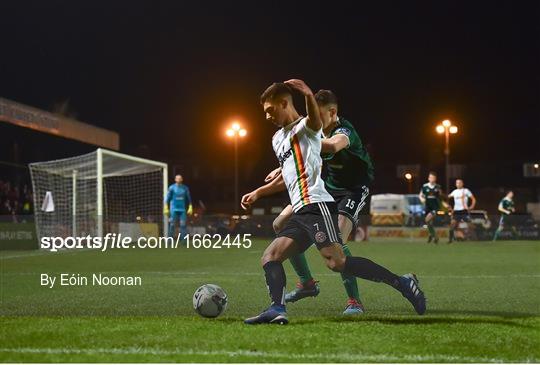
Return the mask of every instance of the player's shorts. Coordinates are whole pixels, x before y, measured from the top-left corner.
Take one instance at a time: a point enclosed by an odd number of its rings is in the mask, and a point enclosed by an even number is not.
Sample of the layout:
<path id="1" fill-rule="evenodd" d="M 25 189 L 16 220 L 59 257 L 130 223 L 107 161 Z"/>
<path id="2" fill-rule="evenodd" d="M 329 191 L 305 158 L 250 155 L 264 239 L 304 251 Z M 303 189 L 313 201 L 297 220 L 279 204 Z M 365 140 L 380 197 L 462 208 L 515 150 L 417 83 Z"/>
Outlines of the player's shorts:
<path id="1" fill-rule="evenodd" d="M 329 246 L 335 243 L 342 244 L 341 236 L 338 225 L 338 214 L 336 202 L 320 202 L 306 205 L 292 215 L 282 230 L 277 235 L 277 237 L 287 237 L 293 239 L 299 246 L 301 252 L 305 252 L 314 242 L 318 249 Z"/>
<path id="2" fill-rule="evenodd" d="M 467 210 L 454 210 L 452 214 L 452 219 L 458 222 L 470 222 L 470 218 L 469 211 Z"/>
<path id="3" fill-rule="evenodd" d="M 508 224 L 510 219 L 509 215 L 503 214 L 502 214 L 499 221 L 499 225 L 501 228 Z"/>
<path id="4" fill-rule="evenodd" d="M 431 215 L 435 217 L 437 214 L 438 209 L 434 209 L 426 208 L 424 212 L 424 216 L 427 217 L 427 215 L 431 214 Z"/>
<path id="5" fill-rule="evenodd" d="M 355 229 L 359 222 L 360 217 L 369 211 L 369 207 L 371 198 L 369 188 L 368 186 L 363 186 L 356 190 L 336 190 L 326 189 L 329 193 L 336 201 L 338 209 L 338 213 L 345 216 L 350 219 L 353 224 L 353 230 Z"/>

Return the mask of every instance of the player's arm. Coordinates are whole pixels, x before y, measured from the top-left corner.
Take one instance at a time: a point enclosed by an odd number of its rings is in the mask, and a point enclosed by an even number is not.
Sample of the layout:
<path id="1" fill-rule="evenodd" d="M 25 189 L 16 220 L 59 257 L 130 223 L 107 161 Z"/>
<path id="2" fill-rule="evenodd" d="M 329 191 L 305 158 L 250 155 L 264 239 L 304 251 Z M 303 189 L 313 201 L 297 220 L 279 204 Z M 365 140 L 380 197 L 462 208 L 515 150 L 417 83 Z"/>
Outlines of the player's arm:
<path id="1" fill-rule="evenodd" d="M 425 204 L 426 200 L 425 195 L 424 195 L 422 190 L 421 189 L 418 195 L 419 198 L 422 204 Z"/>
<path id="2" fill-rule="evenodd" d="M 306 101 L 306 105 L 307 117 L 306 126 L 310 129 L 314 131 L 319 131 L 322 127 L 322 121 L 320 117 L 319 109 L 313 93 L 311 89 L 305 84 L 305 82 L 299 79 L 291 79 L 284 82 L 292 88 L 298 91 L 304 95 Z"/>
<path id="3" fill-rule="evenodd" d="M 193 214 L 193 209 L 191 196 L 189 188 L 186 185 L 185 195 L 186 201 L 188 204 L 187 214 L 189 215 Z"/>
<path id="4" fill-rule="evenodd" d="M 451 198 L 452 200 L 454 198 L 453 194 L 453 190 L 452 192 L 448 194 L 447 199 L 448 211 L 450 212 L 454 211 L 453 210 L 451 203 Z"/>
<path id="5" fill-rule="evenodd" d="M 502 201 L 501 201 L 498 206 L 498 210 L 501 212 L 505 214 L 511 214 L 511 211 L 504 208 L 503 203 Z"/>
<path id="6" fill-rule="evenodd" d="M 273 170 L 265 177 L 264 182 L 268 182 L 273 180 L 278 177 L 281 173 L 281 167 L 279 167 Z"/>
<path id="7" fill-rule="evenodd" d="M 167 215 L 170 213 L 169 208 L 170 201 L 172 200 L 172 189 L 170 186 L 165 197 L 164 204 L 164 214 Z"/>
<path id="8" fill-rule="evenodd" d="M 476 200 L 475 196 L 471 193 L 470 195 L 471 203 L 469 207 L 468 206 L 468 210 L 473 210 L 476 204 Z"/>
<path id="9" fill-rule="evenodd" d="M 246 210 L 254 203 L 259 199 L 263 197 L 271 195 L 285 190 L 286 188 L 282 175 L 280 174 L 277 178 L 262 186 L 243 196 L 241 200 L 241 204 L 242 208 Z"/>
<path id="10" fill-rule="evenodd" d="M 337 134 L 329 138 L 322 139 L 321 153 L 327 153 L 334 154 L 340 151 L 340 150 L 348 148 L 349 144 L 350 144 L 349 139 L 345 134 Z"/>
<path id="11" fill-rule="evenodd" d="M 171 200 L 172 200 L 172 196 L 173 192 L 172 191 L 172 187 L 169 187 L 169 188 L 166 195 L 165 200 L 165 202 L 167 205 L 170 204 Z"/>

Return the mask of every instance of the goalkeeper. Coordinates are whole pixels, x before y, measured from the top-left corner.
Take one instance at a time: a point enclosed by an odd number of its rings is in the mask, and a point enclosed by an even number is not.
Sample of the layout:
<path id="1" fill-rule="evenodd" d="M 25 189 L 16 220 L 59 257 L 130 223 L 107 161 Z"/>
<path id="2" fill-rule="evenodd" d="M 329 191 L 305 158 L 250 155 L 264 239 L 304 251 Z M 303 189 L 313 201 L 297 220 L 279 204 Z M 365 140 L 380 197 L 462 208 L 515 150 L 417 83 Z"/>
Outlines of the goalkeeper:
<path id="1" fill-rule="evenodd" d="M 192 202 L 189 189 L 183 182 L 183 177 L 180 175 L 176 175 L 174 184 L 170 185 L 165 200 L 165 214 L 169 214 L 169 237 L 174 237 L 176 223 L 179 221 L 181 239 L 184 239 L 187 233 L 187 215 L 191 215 L 193 212 Z"/>

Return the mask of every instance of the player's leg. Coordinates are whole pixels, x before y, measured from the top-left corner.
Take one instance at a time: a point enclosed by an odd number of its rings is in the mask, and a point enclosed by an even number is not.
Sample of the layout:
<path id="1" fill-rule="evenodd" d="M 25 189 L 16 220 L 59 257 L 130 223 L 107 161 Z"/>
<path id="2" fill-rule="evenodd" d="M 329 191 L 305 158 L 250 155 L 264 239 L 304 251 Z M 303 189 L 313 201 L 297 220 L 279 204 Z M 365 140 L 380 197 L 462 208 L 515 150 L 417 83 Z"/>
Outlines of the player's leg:
<path id="1" fill-rule="evenodd" d="M 285 300 L 286 276 L 282 262 L 292 255 L 298 252 L 297 246 L 292 238 L 282 236 L 276 238 L 267 248 L 264 252 L 261 261 L 262 266 L 265 273 L 266 282 L 272 302 L 269 308 L 257 316 L 249 318 L 244 321 L 247 324 L 258 324 L 267 323 L 284 324 L 288 323 L 285 306 Z"/>
<path id="2" fill-rule="evenodd" d="M 173 210 L 172 209 L 169 213 L 169 227 L 168 231 L 169 233 L 169 237 L 174 237 L 176 232 L 176 230 L 175 230 L 178 213 L 177 211 Z"/>
<path id="3" fill-rule="evenodd" d="M 455 229 L 457 225 L 457 220 L 455 216 L 455 213 L 453 213 L 451 219 L 449 231 L 449 238 L 448 243 L 452 243 L 454 241 L 455 237 Z"/>
<path id="4" fill-rule="evenodd" d="M 351 275 L 371 281 L 384 283 L 399 291 L 413 306 L 415 310 L 418 314 L 424 314 L 426 309 L 426 302 L 424 294 L 419 287 L 416 275 L 410 274 L 399 276 L 382 266 L 366 258 L 350 256 L 345 256 L 339 244 L 324 247 L 320 249 L 321 254 L 325 260 L 327 267 L 333 271 L 345 273 Z"/>
<path id="5" fill-rule="evenodd" d="M 349 315 L 352 314 L 360 314 L 364 312 L 364 308 L 361 300 L 356 277 L 342 273 L 340 273 L 344 287 L 348 296 L 348 300 L 346 308 L 343 314 Z M 338 225 L 342 236 L 343 244 L 342 249 L 345 256 L 353 256 L 347 244 L 348 238 L 354 226 L 349 218 L 340 214 L 338 217 Z"/>
<path id="6" fill-rule="evenodd" d="M 337 220 L 337 206 L 333 203 L 318 203 L 321 213 L 318 215 L 313 214 L 308 222 L 304 222 L 307 228 L 311 229 L 310 233 L 314 236 L 317 247 L 325 261 L 328 268 L 334 271 L 376 282 L 383 282 L 401 292 L 404 297 L 409 300 L 419 314 L 425 313 L 425 298 L 423 293 L 420 289 L 416 277 L 412 274 L 401 276 L 396 275 L 384 267 L 366 258 L 350 256 L 346 256 L 342 249 L 340 237 L 336 234 Z M 310 226 L 319 226 L 315 232 Z"/>
<path id="7" fill-rule="evenodd" d="M 425 222 L 427 226 L 429 234 L 428 243 L 429 243 L 433 240 L 434 240 L 436 244 L 438 241 L 438 237 L 433 225 L 434 217 L 434 216 L 433 212 L 428 212 L 425 218 Z"/>
<path id="8" fill-rule="evenodd" d="M 295 289 L 285 295 L 286 302 L 294 302 L 307 297 L 314 297 L 318 295 L 320 290 L 318 284 L 314 279 L 311 273 L 304 252 L 290 256 L 289 260 L 299 278 L 299 282 L 297 284 Z M 276 234 L 280 232 L 293 214 L 292 206 L 288 204 L 273 222 L 273 228 Z"/>
<path id="9" fill-rule="evenodd" d="M 352 256 L 347 242 L 352 231 L 355 230 L 358 224 L 360 215 L 367 209 L 369 209 L 369 199 L 370 201 L 369 188 L 365 186 L 356 191 L 338 192 L 330 193 L 334 198 L 338 207 L 338 224 L 341 235 L 343 245 L 342 249 L 346 256 Z M 348 302 L 344 314 L 354 314 L 363 313 L 364 309 L 360 296 L 356 277 L 341 273 L 342 280 L 348 296 Z"/>
<path id="10" fill-rule="evenodd" d="M 299 253 L 301 254 L 294 255 L 290 257 L 290 261 L 300 280 L 300 284 L 303 286 L 307 284 L 315 283 L 311 273 L 306 259 L 304 253 Z M 289 203 L 283 210 L 276 218 L 273 223 L 273 227 L 276 234 L 280 232 L 293 214 L 292 206 Z M 296 301 L 294 300 L 286 300 L 289 301 Z M 318 293 L 318 289 L 317 291 L 316 296 Z"/>
<path id="11" fill-rule="evenodd" d="M 180 236 L 182 240 L 185 239 L 185 238 L 187 234 L 187 214 L 185 210 L 184 211 L 180 211 L 178 215 L 179 215 L 179 230 Z"/>
<path id="12" fill-rule="evenodd" d="M 493 241 L 496 241 L 499 237 L 500 233 L 504 230 L 504 217 L 502 214 L 499 221 L 499 224 L 497 229 L 495 232 L 493 239 Z"/>

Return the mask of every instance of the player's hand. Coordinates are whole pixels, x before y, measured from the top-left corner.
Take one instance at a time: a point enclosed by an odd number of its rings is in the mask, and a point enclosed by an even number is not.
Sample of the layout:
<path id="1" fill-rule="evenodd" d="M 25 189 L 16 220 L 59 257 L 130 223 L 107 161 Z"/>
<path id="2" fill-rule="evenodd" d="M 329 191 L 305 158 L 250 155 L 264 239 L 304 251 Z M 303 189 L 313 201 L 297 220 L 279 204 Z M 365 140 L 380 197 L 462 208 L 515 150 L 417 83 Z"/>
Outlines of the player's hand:
<path id="1" fill-rule="evenodd" d="M 264 180 L 265 182 L 269 182 L 273 180 L 278 177 L 281 173 L 281 168 L 279 167 L 272 171 L 266 176 Z"/>
<path id="2" fill-rule="evenodd" d="M 244 210 L 248 210 L 251 205 L 258 199 L 258 195 L 257 191 L 253 191 L 249 193 L 244 195 L 241 200 L 241 205 Z"/>
<path id="3" fill-rule="evenodd" d="M 187 214 L 191 216 L 193 213 L 193 206 L 190 204 L 188 207 Z"/>
<path id="4" fill-rule="evenodd" d="M 300 92 L 305 96 L 313 94 L 312 90 L 307 86 L 303 80 L 297 79 L 291 79 L 284 82 L 286 84 L 292 88 Z"/>
<path id="5" fill-rule="evenodd" d="M 170 213 L 168 204 L 167 203 L 164 207 L 163 213 L 168 216 L 169 214 Z"/>

